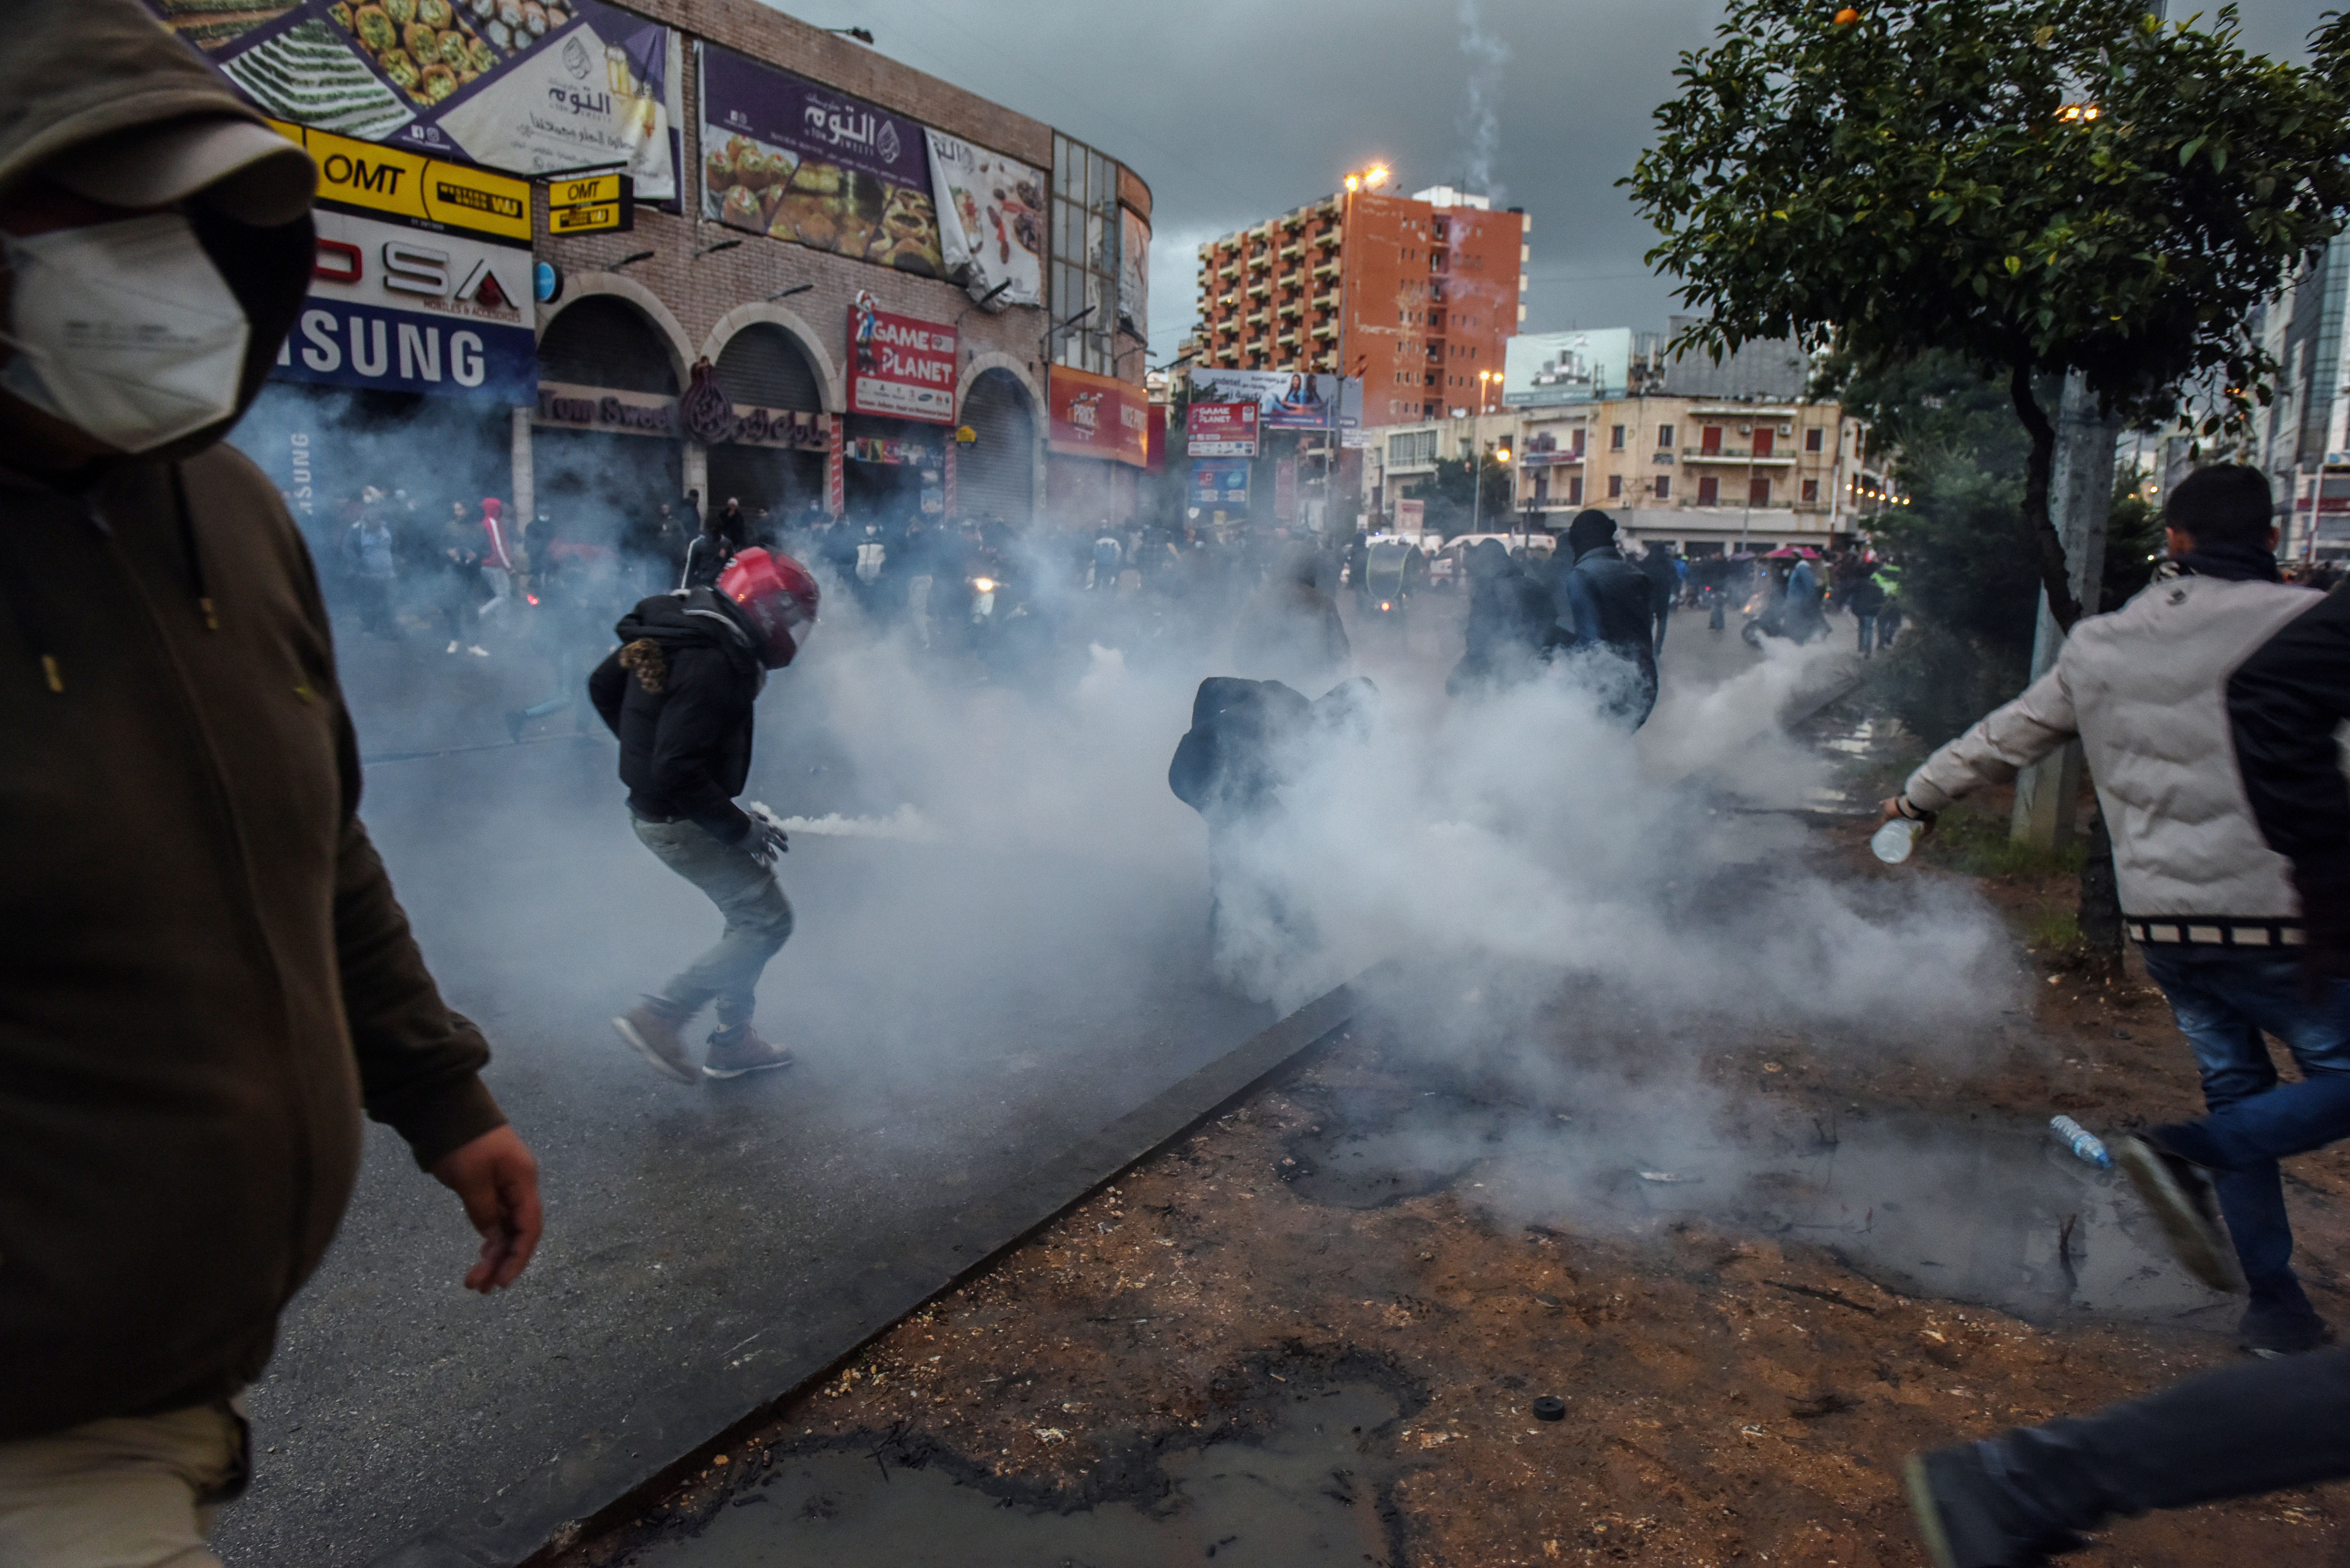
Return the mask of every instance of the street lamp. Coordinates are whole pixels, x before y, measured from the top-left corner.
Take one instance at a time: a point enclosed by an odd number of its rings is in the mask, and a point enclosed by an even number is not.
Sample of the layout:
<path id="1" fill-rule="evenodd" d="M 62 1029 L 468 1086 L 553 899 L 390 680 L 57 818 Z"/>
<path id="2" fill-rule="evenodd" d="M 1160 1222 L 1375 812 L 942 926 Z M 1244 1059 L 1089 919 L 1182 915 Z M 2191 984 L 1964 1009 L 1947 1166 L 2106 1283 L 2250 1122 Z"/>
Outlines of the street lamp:
<path id="1" fill-rule="evenodd" d="M 1486 452 L 1482 441 L 1473 438 L 1469 459 L 1472 486 L 1472 537 L 1479 530 L 1482 519 L 1482 464 Z M 1499 465 L 1506 467 L 1512 461 L 1513 454 L 1505 439 L 1497 447 L 1492 455 Z"/>

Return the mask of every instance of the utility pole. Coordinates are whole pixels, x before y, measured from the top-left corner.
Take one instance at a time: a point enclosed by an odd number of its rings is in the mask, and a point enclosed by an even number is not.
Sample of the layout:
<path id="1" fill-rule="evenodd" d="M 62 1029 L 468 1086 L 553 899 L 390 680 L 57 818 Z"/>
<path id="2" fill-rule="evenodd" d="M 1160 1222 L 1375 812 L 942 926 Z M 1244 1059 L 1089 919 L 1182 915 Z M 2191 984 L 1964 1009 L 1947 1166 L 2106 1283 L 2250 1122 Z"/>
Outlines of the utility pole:
<path id="1" fill-rule="evenodd" d="M 2120 423 L 2102 415 L 2081 371 L 2066 375 L 2058 410 L 2057 443 L 2050 486 L 2050 511 L 2061 535 L 2074 597 L 2085 614 L 2096 614 L 2115 470 L 2115 448 Z M 2083 752 L 2077 740 L 2018 774 L 2011 838 L 2046 851 L 2070 841 L 2075 826 L 2077 796 L 2083 771 Z M 2035 681 L 2055 665 L 2065 636 L 2056 623 L 2044 590 L 2041 594 L 2030 678 Z"/>

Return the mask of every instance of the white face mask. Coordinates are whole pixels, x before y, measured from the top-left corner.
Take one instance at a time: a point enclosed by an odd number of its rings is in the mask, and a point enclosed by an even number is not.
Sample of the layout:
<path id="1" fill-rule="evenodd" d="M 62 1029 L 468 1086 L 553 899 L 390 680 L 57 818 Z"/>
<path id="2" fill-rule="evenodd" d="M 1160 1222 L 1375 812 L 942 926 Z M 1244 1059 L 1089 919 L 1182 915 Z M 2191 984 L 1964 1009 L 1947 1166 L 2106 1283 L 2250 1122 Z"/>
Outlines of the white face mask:
<path id="1" fill-rule="evenodd" d="M 25 237 L 0 234 L 14 276 L 7 328 L 0 336 L 17 354 L 0 371 L 0 388 L 124 452 L 144 452 L 224 419 L 235 411 L 249 335 L 245 314 L 182 213 L 165 213 Z"/>

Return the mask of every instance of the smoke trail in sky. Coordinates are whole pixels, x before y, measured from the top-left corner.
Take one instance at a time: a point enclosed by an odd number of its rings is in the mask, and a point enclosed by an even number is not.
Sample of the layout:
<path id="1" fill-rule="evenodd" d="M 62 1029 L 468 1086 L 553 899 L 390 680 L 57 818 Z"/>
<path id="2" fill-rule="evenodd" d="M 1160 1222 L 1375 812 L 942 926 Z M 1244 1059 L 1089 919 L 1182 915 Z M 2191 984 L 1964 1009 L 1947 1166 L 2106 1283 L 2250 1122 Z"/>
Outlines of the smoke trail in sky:
<path id="1" fill-rule="evenodd" d="M 1471 192 L 1492 195 L 1498 205 L 1502 194 L 1492 173 L 1499 142 L 1498 111 L 1503 70 L 1509 55 L 1508 46 L 1484 27 L 1480 0 L 1459 0 L 1460 48 L 1470 63 L 1467 109 L 1460 126 L 1467 143 L 1466 189 Z"/>

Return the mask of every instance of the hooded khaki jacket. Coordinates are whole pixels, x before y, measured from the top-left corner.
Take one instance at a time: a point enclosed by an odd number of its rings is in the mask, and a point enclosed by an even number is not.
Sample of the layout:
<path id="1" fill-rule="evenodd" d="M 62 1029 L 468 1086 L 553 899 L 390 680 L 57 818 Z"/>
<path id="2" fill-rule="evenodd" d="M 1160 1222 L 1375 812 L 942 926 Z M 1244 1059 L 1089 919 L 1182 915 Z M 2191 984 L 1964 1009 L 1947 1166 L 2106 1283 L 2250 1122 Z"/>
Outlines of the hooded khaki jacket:
<path id="1" fill-rule="evenodd" d="M 2301 912 L 2287 859 L 2266 842 L 2247 794 L 2230 710 L 2230 679 L 2278 633 L 2321 601 L 2310 589 L 2265 581 L 2187 576 L 2152 584 L 2116 612 L 2082 619 L 2067 638 L 2056 666 L 2023 693 L 1932 754 L 1910 777 L 1903 793 L 1922 810 L 1938 811 L 1981 787 L 2012 779 L 2018 771 L 2079 736 L 2111 831 L 2121 906 L 2132 922 L 2161 922 L 2155 940 L 2293 941 Z M 2227 933 L 2208 938 L 2182 936 L 2189 927 Z"/>
<path id="2" fill-rule="evenodd" d="M 266 1361 L 278 1313 L 323 1256 L 353 1188 L 363 1111 L 394 1127 L 427 1164 L 504 1120 L 477 1075 L 487 1046 L 439 997 L 357 813 L 358 747 L 337 683 L 327 618 L 303 543 L 266 480 L 213 430 L 153 460 L 113 460 L 60 482 L 0 468 L 0 1440 L 214 1399 L 254 1379 Z M 90 136 L 194 110 L 246 115 L 203 63 L 130 0 L 41 0 L 13 8 L 11 45 L 0 54 L 0 187 Z M 298 303 L 311 253 L 307 220 L 276 230 L 201 230 L 255 324 L 244 392 L 251 399 Z"/>

